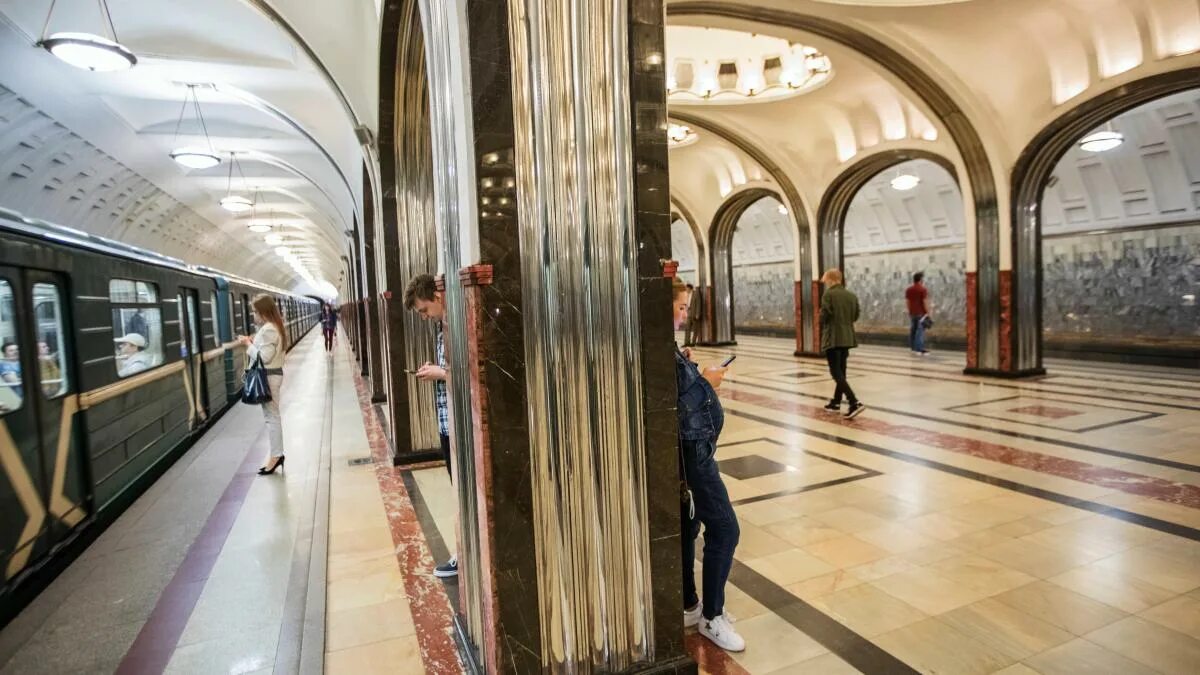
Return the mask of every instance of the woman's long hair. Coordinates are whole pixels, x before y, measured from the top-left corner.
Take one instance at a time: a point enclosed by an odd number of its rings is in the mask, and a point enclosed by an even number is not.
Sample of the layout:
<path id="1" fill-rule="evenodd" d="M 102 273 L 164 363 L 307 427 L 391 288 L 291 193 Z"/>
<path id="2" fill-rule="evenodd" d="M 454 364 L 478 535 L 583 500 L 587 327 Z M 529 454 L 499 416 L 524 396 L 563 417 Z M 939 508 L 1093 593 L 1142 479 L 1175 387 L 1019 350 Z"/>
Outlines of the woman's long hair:
<path id="1" fill-rule="evenodd" d="M 260 294 L 253 299 L 252 305 L 256 313 L 265 321 L 274 325 L 278 331 L 282 339 L 282 345 L 286 348 L 289 343 L 289 338 L 285 327 L 285 323 L 282 315 L 273 297 L 266 294 Z"/>

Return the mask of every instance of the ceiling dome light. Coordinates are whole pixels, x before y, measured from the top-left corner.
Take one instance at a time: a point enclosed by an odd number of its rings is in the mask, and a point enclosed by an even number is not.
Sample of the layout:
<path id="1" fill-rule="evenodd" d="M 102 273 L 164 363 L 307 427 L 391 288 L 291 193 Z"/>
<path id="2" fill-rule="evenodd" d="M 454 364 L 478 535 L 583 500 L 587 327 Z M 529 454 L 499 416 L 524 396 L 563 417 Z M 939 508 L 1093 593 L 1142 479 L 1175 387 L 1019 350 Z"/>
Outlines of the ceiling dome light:
<path id="1" fill-rule="evenodd" d="M 269 225 L 260 223 L 250 225 L 248 229 L 252 232 L 257 233 L 266 233 L 270 232 L 273 228 Z"/>
<path id="2" fill-rule="evenodd" d="M 67 32 L 58 32 L 40 41 L 42 47 L 61 60 L 75 67 L 94 72 L 111 72 L 129 69 L 137 63 L 137 57 L 127 48 L 115 41 L 89 33 Z"/>
<path id="3" fill-rule="evenodd" d="M 269 234 L 263 238 L 267 244 L 273 246 L 277 246 L 282 245 L 283 241 L 283 236 L 276 234 Z"/>
<path id="4" fill-rule="evenodd" d="M 291 252 L 289 248 L 285 246 L 281 246 L 276 248 L 275 249 L 275 253 L 281 257 L 285 257 L 290 256 Z"/>
<path id="5" fill-rule="evenodd" d="M 685 146 L 698 141 L 698 134 L 692 129 L 685 125 L 670 123 L 667 129 L 668 146 L 672 148 Z"/>
<path id="6" fill-rule="evenodd" d="M 1079 145 L 1082 150 L 1095 153 L 1105 152 L 1114 149 L 1123 144 L 1124 140 L 1123 134 L 1110 130 L 1105 130 L 1093 133 L 1080 140 Z"/>
<path id="7" fill-rule="evenodd" d="M 911 174 L 901 174 L 892 179 L 890 183 L 892 188 L 898 191 L 908 191 L 917 187 L 921 181 L 918 176 Z"/>
<path id="8" fill-rule="evenodd" d="M 226 210 L 235 213 L 243 213 L 250 210 L 254 207 L 254 203 L 248 198 L 238 195 L 230 195 L 220 199 L 220 206 Z"/>
<path id="9" fill-rule="evenodd" d="M 170 153 L 170 157 L 182 166 L 192 169 L 208 169 L 217 166 L 221 163 L 221 158 L 215 154 L 205 150 L 194 148 L 180 148 Z"/>

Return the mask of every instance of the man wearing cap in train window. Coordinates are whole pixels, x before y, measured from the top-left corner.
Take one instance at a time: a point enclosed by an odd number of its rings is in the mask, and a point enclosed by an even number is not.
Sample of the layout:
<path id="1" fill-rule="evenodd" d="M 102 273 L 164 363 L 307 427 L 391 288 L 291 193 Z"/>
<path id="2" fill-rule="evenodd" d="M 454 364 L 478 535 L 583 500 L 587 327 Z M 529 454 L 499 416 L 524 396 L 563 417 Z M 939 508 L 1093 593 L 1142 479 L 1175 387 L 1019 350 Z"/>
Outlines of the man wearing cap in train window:
<path id="1" fill-rule="evenodd" d="M 153 365 L 148 354 L 145 353 L 146 339 L 138 333 L 129 333 L 122 337 L 113 339 L 117 346 L 118 376 L 126 377 L 148 369 Z"/>

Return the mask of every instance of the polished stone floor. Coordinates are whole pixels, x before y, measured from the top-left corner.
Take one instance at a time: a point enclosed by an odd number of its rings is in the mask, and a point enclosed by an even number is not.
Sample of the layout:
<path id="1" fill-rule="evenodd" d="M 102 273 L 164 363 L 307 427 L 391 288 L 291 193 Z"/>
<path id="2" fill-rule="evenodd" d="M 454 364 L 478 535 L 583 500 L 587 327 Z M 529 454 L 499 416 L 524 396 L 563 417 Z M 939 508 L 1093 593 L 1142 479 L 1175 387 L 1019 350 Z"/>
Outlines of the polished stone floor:
<path id="1" fill-rule="evenodd" d="M 961 375 L 962 354 L 935 354 L 923 359 L 893 348 L 862 347 L 850 356 L 850 379 L 868 411 L 850 422 L 821 410 L 831 389 L 823 362 L 794 358 L 787 340 L 749 337 L 734 348 L 696 351 L 701 363 L 740 355 L 721 392 L 728 418 L 717 455 L 743 529 L 727 603 L 749 648 L 729 656 L 693 633 L 687 643 L 705 673 L 1200 673 L 1200 371 L 1061 361 L 1048 362 L 1049 376 L 1034 380 L 1002 381 Z M 280 477 L 254 477 L 265 447 L 259 411 L 238 405 L 13 623 L 0 632 L 0 673 L 176 672 L 181 673 L 459 673 L 449 617 L 457 588 L 428 574 L 453 548 L 455 500 L 443 465 L 396 470 L 386 460 L 379 407 L 372 406 L 344 348 L 330 359 L 310 336 L 289 357 L 284 411 L 288 464 Z"/>

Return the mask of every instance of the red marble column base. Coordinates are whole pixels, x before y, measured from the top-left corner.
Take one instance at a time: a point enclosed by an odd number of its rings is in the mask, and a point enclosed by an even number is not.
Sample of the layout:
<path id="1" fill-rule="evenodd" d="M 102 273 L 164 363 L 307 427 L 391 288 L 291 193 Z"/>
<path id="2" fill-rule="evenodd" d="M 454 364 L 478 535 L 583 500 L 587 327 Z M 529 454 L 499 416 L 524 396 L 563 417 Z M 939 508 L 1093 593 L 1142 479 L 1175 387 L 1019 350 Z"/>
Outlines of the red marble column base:
<path id="1" fill-rule="evenodd" d="M 821 293 L 822 288 L 820 280 L 815 280 L 811 282 L 811 289 L 813 320 L 812 352 L 821 353 L 821 348 L 820 339 L 821 331 L 820 309 Z"/>
<path id="2" fill-rule="evenodd" d="M 999 275 L 999 302 L 1000 306 L 999 329 L 999 342 L 998 346 L 999 358 L 999 370 L 1010 373 L 1013 369 L 1012 346 L 1013 291 L 1012 270 L 1000 270 Z"/>
<path id="3" fill-rule="evenodd" d="M 966 285 L 966 329 L 967 349 L 966 360 L 968 369 L 978 368 L 978 300 L 977 271 L 969 271 L 965 273 Z"/>
<path id="4" fill-rule="evenodd" d="M 678 269 L 679 262 L 674 260 L 661 260 L 663 275 L 666 278 L 676 278 Z"/>
<path id="5" fill-rule="evenodd" d="M 493 266 L 484 264 L 478 264 L 459 270 L 459 278 L 464 290 L 466 309 L 467 353 L 464 360 L 470 382 L 470 393 L 476 474 L 477 520 L 480 525 L 479 562 L 482 605 L 483 643 L 480 647 L 482 663 L 486 673 L 499 672 L 500 661 L 497 638 L 500 633 L 494 559 L 495 554 L 492 444 L 490 434 L 488 386 L 483 374 L 483 369 L 488 357 L 483 334 L 486 310 L 483 295 L 484 287 L 491 285 L 493 280 Z"/>

